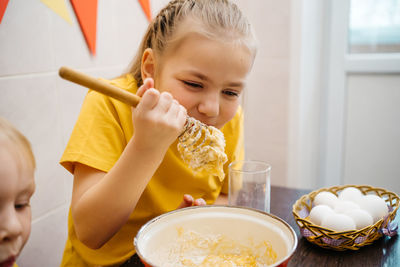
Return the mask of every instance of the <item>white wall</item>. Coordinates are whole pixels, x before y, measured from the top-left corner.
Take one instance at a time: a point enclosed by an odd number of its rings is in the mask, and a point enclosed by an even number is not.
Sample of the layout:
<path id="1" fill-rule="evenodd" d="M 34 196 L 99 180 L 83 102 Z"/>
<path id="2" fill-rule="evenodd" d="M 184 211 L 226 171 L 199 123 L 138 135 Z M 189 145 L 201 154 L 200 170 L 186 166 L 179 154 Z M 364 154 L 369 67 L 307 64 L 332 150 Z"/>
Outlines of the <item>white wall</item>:
<path id="1" fill-rule="evenodd" d="M 32 199 L 33 222 L 31 237 L 18 261 L 20 267 L 59 266 L 67 233 L 67 214 L 71 195 L 72 177 L 58 163 L 79 112 L 85 92 L 83 88 L 60 79 L 57 74 L 59 67 L 66 65 L 80 70 L 91 75 L 111 78 L 121 73 L 126 67 L 134 54 L 147 25 L 147 21 L 137 0 L 98 1 L 97 52 L 96 56 L 91 56 L 69 1 L 65 1 L 73 22 L 72 26 L 38 0 L 11 0 L 8 5 L 0 27 L 0 115 L 9 120 L 28 137 L 32 144 L 37 161 L 36 181 L 37 190 Z M 272 184 L 286 185 L 288 84 L 289 70 L 289 32 L 290 10 L 289 1 L 259 0 L 255 1 L 237 0 L 255 26 L 260 43 L 259 53 L 249 80 L 246 108 L 246 140 L 248 157 L 269 162 L 272 166 Z M 165 4 L 168 0 L 151 0 L 153 14 Z"/>
<path id="2" fill-rule="evenodd" d="M 290 43 L 291 1 L 287 0 L 278 1 L 272 0 L 241 0 L 237 3 L 244 11 L 253 25 L 259 42 L 259 50 L 249 80 L 245 93 L 245 133 L 246 155 L 248 159 L 262 160 L 272 165 L 271 176 L 271 184 L 285 186 L 289 185 L 287 178 L 288 146 L 289 110 Z"/>
<path id="3" fill-rule="evenodd" d="M 400 183 L 398 180 L 400 176 L 399 160 L 400 160 L 400 84 L 400 74 L 351 74 L 348 78 L 347 100 L 344 150 L 344 170 L 343 179 L 345 184 L 368 184 L 374 186 L 381 187 L 400 194 Z"/>

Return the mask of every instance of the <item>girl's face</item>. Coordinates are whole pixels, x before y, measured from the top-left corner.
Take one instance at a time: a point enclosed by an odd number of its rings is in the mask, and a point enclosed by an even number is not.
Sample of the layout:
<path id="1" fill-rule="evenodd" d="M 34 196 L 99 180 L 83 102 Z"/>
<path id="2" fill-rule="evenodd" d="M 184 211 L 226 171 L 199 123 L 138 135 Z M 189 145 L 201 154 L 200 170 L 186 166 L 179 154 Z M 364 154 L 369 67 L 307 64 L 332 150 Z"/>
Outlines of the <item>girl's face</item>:
<path id="1" fill-rule="evenodd" d="M 247 75 L 250 70 L 253 59 L 251 52 L 245 46 L 212 40 L 198 34 L 190 33 L 171 49 L 167 50 L 157 61 L 155 75 L 155 88 L 161 91 L 167 91 L 171 93 L 178 102 L 186 108 L 189 116 L 193 117 L 208 125 L 210 125 L 220 128 L 234 117 L 240 102 L 240 97 L 243 92 Z"/>
<path id="2" fill-rule="evenodd" d="M 31 209 L 29 203 L 35 188 L 33 173 L 33 168 L 27 166 L 26 162 L 19 162 L 22 161 L 9 145 L 3 143 L 0 143 L 0 234 L 0 266 L 13 266 L 13 264 L 29 237 L 31 228 Z"/>

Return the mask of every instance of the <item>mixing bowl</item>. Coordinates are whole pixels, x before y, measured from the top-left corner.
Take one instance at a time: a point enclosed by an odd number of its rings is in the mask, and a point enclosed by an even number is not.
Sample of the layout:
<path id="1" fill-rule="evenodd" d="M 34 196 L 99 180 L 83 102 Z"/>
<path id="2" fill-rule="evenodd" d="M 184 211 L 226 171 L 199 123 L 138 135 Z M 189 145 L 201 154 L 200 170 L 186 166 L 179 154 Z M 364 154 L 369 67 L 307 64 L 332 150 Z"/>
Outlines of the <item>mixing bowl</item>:
<path id="1" fill-rule="evenodd" d="M 273 215 L 254 209 L 232 206 L 221 206 L 211 205 L 209 206 L 198 206 L 175 210 L 152 219 L 141 228 L 134 239 L 135 251 L 146 266 L 197 266 L 196 261 L 201 263 L 205 256 L 203 249 L 209 252 L 213 249 L 213 253 L 232 254 L 232 250 L 236 250 L 239 258 L 245 255 L 256 255 L 262 251 L 263 258 L 266 254 L 275 256 L 275 263 L 260 266 L 286 266 L 297 245 L 297 237 L 293 229 L 283 220 Z M 216 248 L 216 243 L 226 247 L 226 253 L 223 247 Z M 182 261 L 186 256 L 190 261 Z"/>

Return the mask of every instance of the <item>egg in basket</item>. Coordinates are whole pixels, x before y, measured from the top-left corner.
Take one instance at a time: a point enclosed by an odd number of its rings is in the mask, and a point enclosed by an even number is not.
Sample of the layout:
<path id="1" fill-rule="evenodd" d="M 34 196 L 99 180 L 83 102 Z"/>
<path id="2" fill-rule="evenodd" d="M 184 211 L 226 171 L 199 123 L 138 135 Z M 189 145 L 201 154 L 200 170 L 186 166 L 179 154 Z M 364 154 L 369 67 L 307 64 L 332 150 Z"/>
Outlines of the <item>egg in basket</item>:
<path id="1" fill-rule="evenodd" d="M 397 234 L 397 225 L 394 221 L 400 202 L 399 197 L 394 193 L 381 188 L 378 188 L 367 185 L 345 185 L 319 189 L 303 196 L 297 200 L 293 207 L 292 211 L 296 222 L 300 229 L 301 235 L 305 237 L 308 241 L 321 247 L 340 251 L 345 250 L 357 250 L 364 246 L 372 243 L 384 235 L 389 236 L 393 236 Z"/>

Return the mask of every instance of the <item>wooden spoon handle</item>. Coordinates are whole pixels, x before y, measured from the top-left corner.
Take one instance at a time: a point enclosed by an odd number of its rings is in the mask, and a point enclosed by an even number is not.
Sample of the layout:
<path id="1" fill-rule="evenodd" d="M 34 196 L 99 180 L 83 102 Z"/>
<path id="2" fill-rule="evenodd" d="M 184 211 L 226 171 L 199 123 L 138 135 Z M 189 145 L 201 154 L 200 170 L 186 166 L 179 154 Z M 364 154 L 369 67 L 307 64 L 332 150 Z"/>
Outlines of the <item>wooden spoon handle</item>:
<path id="1" fill-rule="evenodd" d="M 97 79 L 85 74 L 67 67 L 61 67 L 59 70 L 59 76 L 65 79 L 83 86 L 101 93 L 116 99 L 134 107 L 136 107 L 139 102 L 141 98 L 134 94 L 112 85 L 104 81 Z"/>

